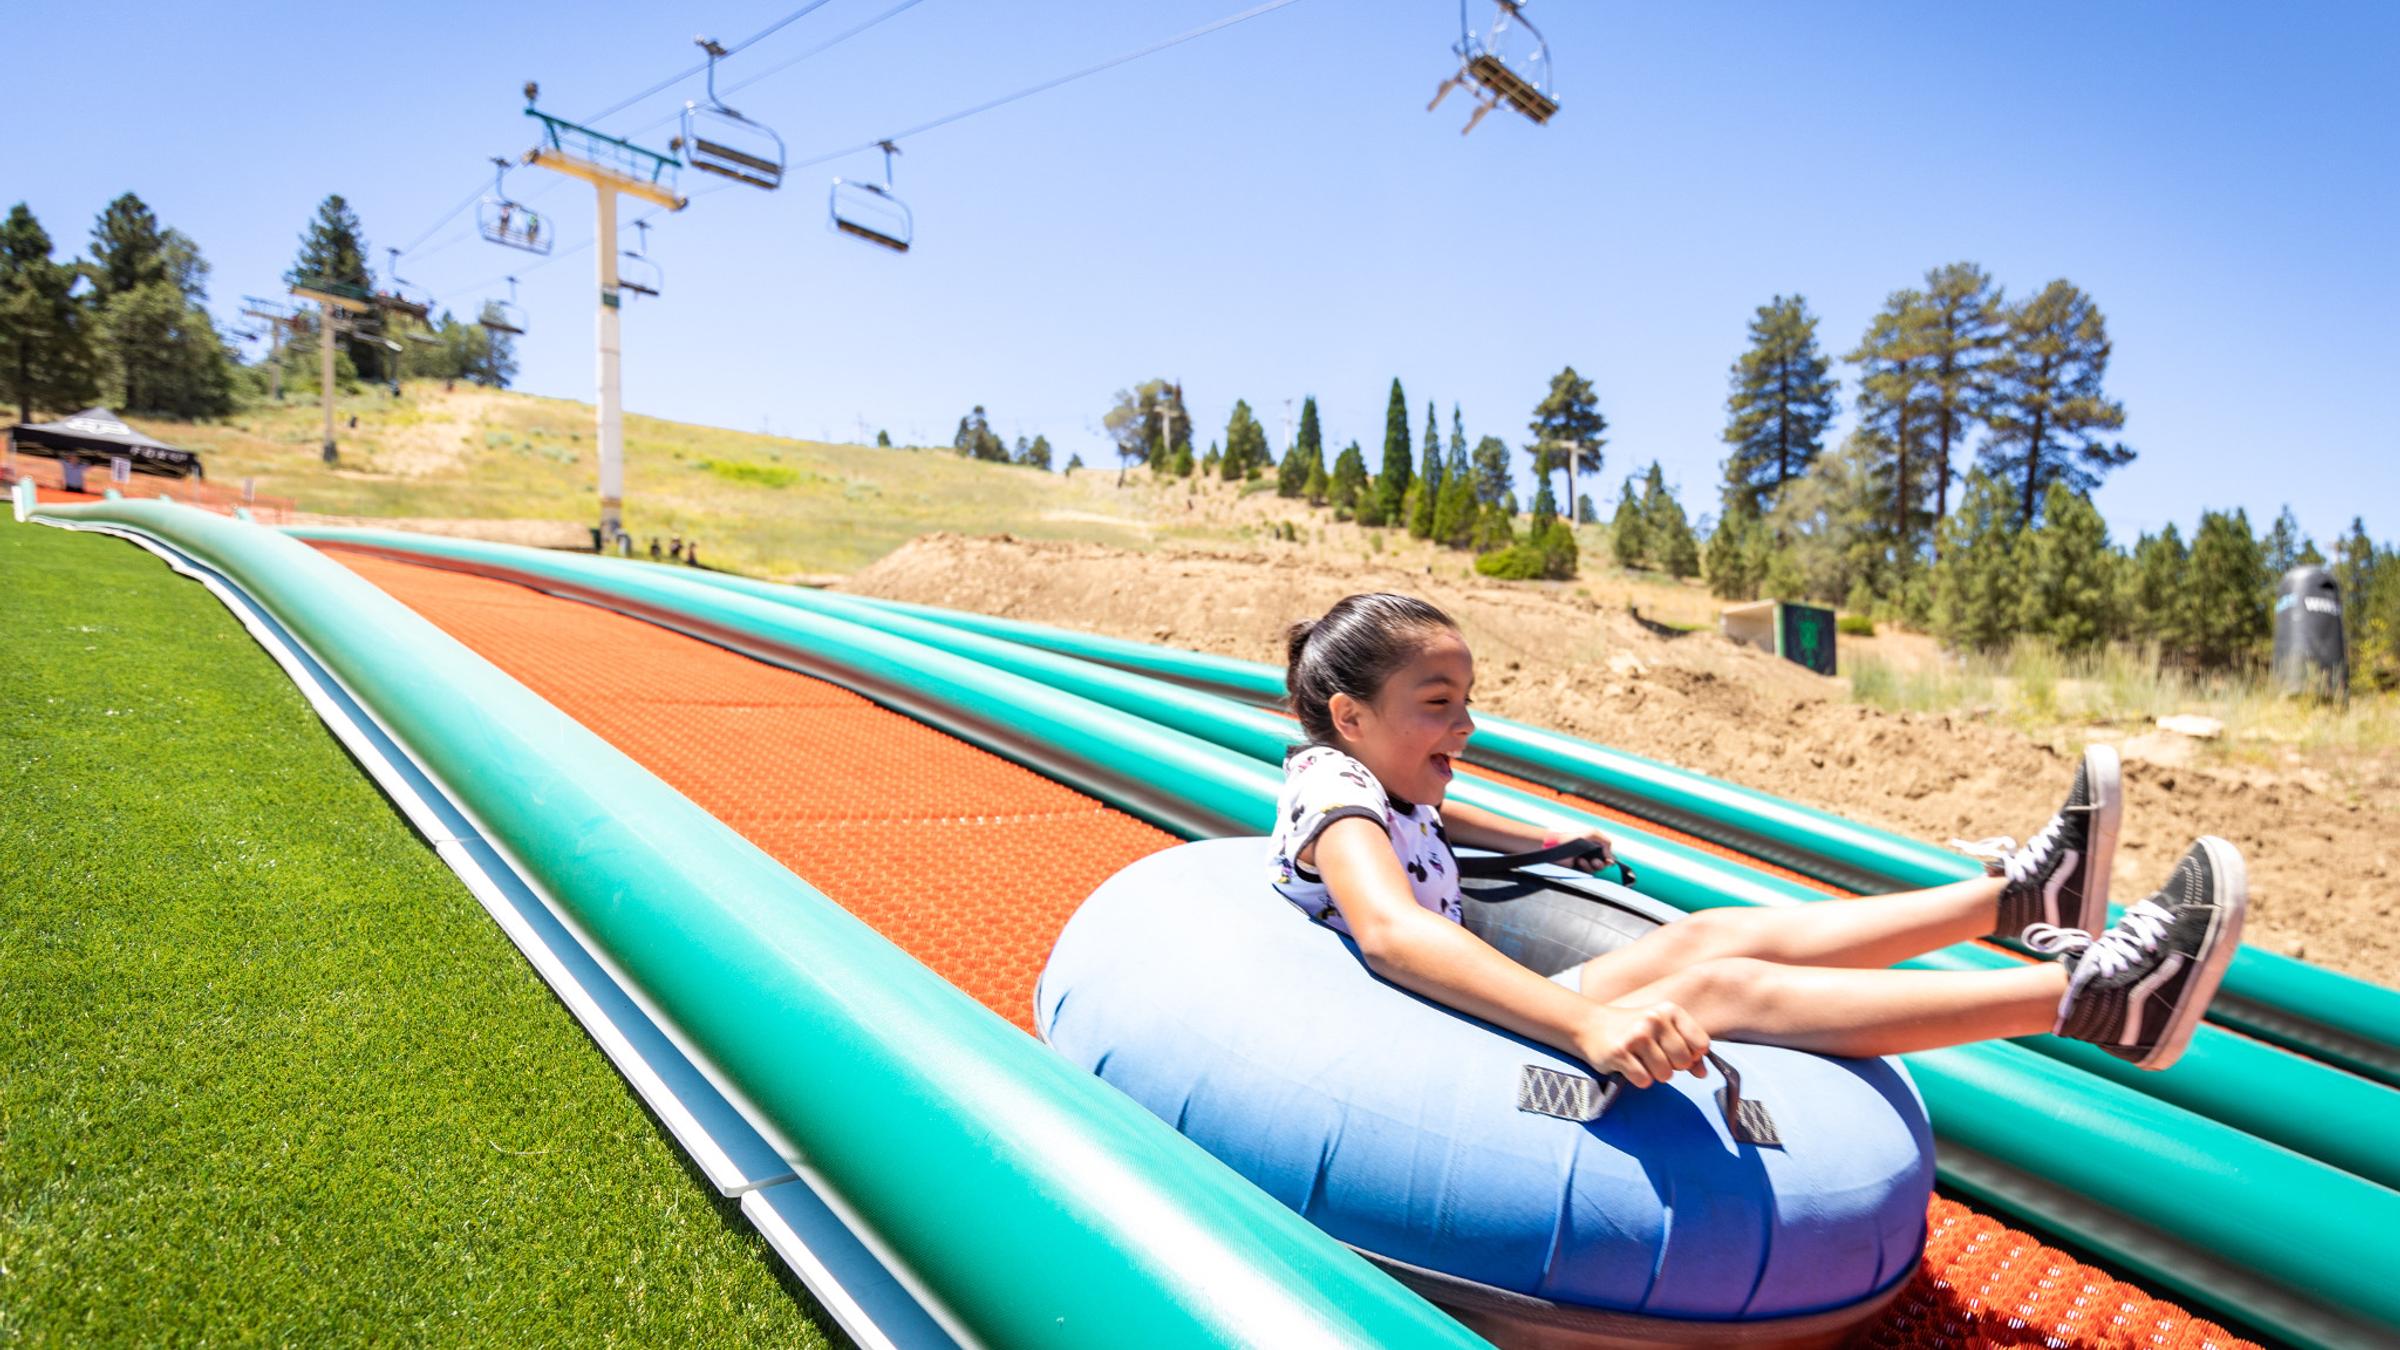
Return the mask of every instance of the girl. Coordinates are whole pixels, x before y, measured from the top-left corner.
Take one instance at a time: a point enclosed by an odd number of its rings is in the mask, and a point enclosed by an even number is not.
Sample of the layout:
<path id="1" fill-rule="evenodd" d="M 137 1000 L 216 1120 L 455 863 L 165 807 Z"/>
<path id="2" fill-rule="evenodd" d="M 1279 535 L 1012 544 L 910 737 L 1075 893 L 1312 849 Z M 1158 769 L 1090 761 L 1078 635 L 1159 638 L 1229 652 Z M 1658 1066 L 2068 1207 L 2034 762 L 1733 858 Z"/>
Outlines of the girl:
<path id="1" fill-rule="evenodd" d="M 2062 811 L 2026 845 L 1986 841 L 1989 876 L 1907 894 L 1782 908 L 1707 909 L 1547 979 L 1526 970 L 1462 928 L 1453 843 L 1507 854 L 1587 837 L 1597 850 L 1578 866 L 1593 872 L 1616 861 L 1602 835 L 1576 827 L 1547 831 L 1443 798 L 1474 725 L 1468 710 L 1474 661 L 1456 625 L 1439 609 L 1408 596 L 1354 595 L 1288 633 L 1287 693 L 1309 743 L 1288 757 L 1274 843 L 1276 889 L 1313 917 L 1352 936 L 1372 970 L 1396 984 L 1649 1087 L 1681 1070 L 1704 1076 L 1703 1058 L 1718 1036 L 1859 1058 L 2046 1031 L 2091 1042 L 2146 1069 L 2164 1069 L 2182 1053 L 2237 944 L 2247 896 L 2242 857 L 2223 839 L 2201 838 L 2161 887 L 2100 936 L 2120 808 L 2117 758 L 2106 746 L 2087 750 Z M 2011 938 L 2063 959 L 1994 972 L 1887 970 L 1895 961 L 1976 937 Z"/>

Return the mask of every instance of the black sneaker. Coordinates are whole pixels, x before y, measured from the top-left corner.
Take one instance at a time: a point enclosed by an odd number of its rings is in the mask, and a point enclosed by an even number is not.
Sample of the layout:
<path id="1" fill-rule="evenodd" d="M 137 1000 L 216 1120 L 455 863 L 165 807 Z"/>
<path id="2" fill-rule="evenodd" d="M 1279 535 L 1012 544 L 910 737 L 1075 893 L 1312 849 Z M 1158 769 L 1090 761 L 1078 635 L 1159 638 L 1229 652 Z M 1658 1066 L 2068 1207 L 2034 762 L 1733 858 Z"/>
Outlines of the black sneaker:
<path id="1" fill-rule="evenodd" d="M 2039 926 L 2025 933 L 2026 943 L 2038 952 L 2060 952 L 2071 976 L 2054 1033 L 2092 1043 L 2142 1069 L 2165 1069 L 2182 1054 L 2238 946 L 2246 907 L 2246 868 L 2238 849 L 2211 835 L 2196 842 L 2159 892 L 2129 908 L 2117 925 L 2096 939 L 2085 931 Z"/>
<path id="2" fill-rule="evenodd" d="M 1984 860 L 1988 874 L 2008 878 L 1998 907 L 1999 925 L 1991 938 L 2014 940 L 2034 925 L 2094 932 L 2106 926 L 2111 865 L 2119 834 L 2122 806 L 2120 761 L 2113 746 L 2095 745 L 2086 748 L 2067 797 L 2057 816 L 2021 848 L 2007 835 L 1979 841 L 1951 840 L 1952 846 Z"/>

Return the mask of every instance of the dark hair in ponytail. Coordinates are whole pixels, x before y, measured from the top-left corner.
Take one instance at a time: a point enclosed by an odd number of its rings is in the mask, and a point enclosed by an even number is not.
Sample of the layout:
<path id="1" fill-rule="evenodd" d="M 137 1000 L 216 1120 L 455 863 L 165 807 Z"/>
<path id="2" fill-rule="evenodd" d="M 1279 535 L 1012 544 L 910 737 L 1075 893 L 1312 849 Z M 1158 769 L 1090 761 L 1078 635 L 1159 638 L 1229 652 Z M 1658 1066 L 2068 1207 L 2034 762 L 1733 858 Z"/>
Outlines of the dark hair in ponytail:
<path id="1" fill-rule="evenodd" d="M 1370 702 L 1394 672 L 1416 654 L 1432 630 L 1457 630 L 1455 622 L 1439 608 L 1416 598 L 1388 593 L 1350 595 L 1334 605 L 1322 618 L 1293 624 L 1287 632 L 1287 693 L 1290 707 L 1311 743 L 1339 746 L 1329 711 L 1330 698 L 1337 692 Z"/>

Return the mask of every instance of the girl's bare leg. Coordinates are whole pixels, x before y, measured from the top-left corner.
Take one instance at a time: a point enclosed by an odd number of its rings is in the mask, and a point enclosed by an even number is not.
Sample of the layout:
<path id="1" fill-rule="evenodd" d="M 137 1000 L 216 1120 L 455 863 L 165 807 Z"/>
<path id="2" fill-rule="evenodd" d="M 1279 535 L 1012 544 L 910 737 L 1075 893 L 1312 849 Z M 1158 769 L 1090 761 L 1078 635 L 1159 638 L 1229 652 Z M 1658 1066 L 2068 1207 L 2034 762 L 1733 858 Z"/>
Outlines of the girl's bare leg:
<path id="1" fill-rule="evenodd" d="M 2002 879 L 1984 876 L 1925 890 L 1868 898 L 1826 901 L 1780 908 L 1728 907 L 1702 911 L 1653 931 L 1628 946 L 1586 962 L 1579 987 L 1585 995 L 1602 1003 L 1705 961 L 1747 956 L 1786 965 L 1882 968 L 1909 957 L 1992 933 L 1996 926 Z"/>
<path id="2" fill-rule="evenodd" d="M 1634 1010 L 1669 1001 L 1692 1013 L 1709 1036 L 1780 1045 L 1830 1055 L 1865 1058 L 2052 1030 L 2069 975 L 2062 965 L 2048 961 L 2005 970 L 1964 972 L 1835 968 L 1785 965 L 1743 956 L 1706 961 L 1625 993 L 1612 1004 Z"/>

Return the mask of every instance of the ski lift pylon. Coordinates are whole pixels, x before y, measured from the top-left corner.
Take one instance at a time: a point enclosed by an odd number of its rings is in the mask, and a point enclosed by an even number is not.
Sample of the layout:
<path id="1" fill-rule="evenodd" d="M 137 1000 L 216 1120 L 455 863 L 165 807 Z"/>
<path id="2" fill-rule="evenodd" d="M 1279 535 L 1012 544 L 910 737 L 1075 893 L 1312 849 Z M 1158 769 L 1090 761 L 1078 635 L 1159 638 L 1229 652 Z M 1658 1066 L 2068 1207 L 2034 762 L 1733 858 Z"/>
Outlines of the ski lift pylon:
<path id="1" fill-rule="evenodd" d="M 892 159 L 900 149 L 889 139 L 878 143 L 884 155 L 884 180 L 881 184 L 834 178 L 828 200 L 829 225 L 836 230 L 875 245 L 901 253 L 909 252 L 913 236 L 913 214 L 893 190 Z"/>
<path id="2" fill-rule="evenodd" d="M 510 298 L 506 302 L 488 298 L 483 305 L 479 321 L 484 328 L 495 334 L 522 336 L 526 331 L 526 321 L 523 313 L 516 303 L 517 279 L 512 276 L 507 278 Z"/>
<path id="3" fill-rule="evenodd" d="M 544 219 L 531 209 L 507 197 L 504 184 L 505 173 L 510 164 L 508 157 L 492 156 L 495 169 L 495 191 L 483 199 L 478 208 L 478 223 L 481 234 L 489 241 L 544 256 L 552 251 L 553 233 Z"/>
<path id="4" fill-rule="evenodd" d="M 1461 134 L 1469 134 L 1487 113 L 1504 101 L 1538 125 L 1546 123 L 1558 110 L 1548 47 L 1538 30 L 1524 17 L 1522 0 L 1490 0 L 1496 9 L 1489 27 L 1479 35 L 1471 25 L 1469 6 L 1483 0 L 1461 0 L 1461 38 L 1453 49 L 1461 61 L 1458 72 L 1443 82 L 1427 109 L 1431 112 L 1454 87 L 1469 86 L 1477 104 Z"/>
<path id="5" fill-rule="evenodd" d="M 680 134 L 670 142 L 670 148 L 680 153 L 689 167 L 769 190 L 778 189 L 784 173 L 785 147 L 778 133 L 724 105 L 715 94 L 714 73 L 717 61 L 729 53 L 711 38 L 703 36 L 693 39 L 707 54 L 707 104 L 687 100 L 683 109 Z"/>
<path id="6" fill-rule="evenodd" d="M 657 263 L 647 256 L 647 220 L 638 220 L 634 222 L 641 241 L 634 250 L 623 251 L 618 266 L 618 285 L 622 291 L 657 299 L 663 288 L 663 275 Z"/>

